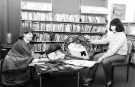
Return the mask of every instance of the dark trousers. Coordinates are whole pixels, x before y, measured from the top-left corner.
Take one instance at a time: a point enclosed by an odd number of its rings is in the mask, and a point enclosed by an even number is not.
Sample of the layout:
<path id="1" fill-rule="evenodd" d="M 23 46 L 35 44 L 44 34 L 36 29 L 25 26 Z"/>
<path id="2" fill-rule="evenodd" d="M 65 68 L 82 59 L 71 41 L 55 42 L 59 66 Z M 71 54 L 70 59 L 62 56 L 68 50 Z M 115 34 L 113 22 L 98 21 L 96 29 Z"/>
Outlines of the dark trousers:
<path id="1" fill-rule="evenodd" d="M 90 78 L 89 72 L 90 74 L 89 70 L 90 72 L 89 68 L 83 68 L 85 69 L 81 69 L 80 72 L 80 82 L 82 82 L 82 84 L 85 80 L 86 79 Z"/>
<path id="2" fill-rule="evenodd" d="M 104 59 L 101 64 L 102 64 L 105 76 L 106 80 L 106 82 L 112 81 L 112 72 L 113 74 L 112 69 L 112 63 L 115 62 L 123 61 L 124 60 L 126 56 L 124 55 L 114 54 L 116 55 L 113 55 L 109 57 Z M 95 60 L 95 61 L 99 59 L 104 53 L 100 53 L 95 55 L 93 60 Z M 95 66 L 92 72 L 93 73 L 90 73 L 91 78 L 95 77 L 95 73 L 97 69 L 97 68 L 98 64 L 96 67 Z"/>
<path id="3" fill-rule="evenodd" d="M 80 70 L 80 78 L 81 82 L 85 82 L 86 78 L 87 79 L 95 78 L 96 73 L 95 75 L 96 72 L 97 66 L 98 68 L 98 64 L 96 64 L 92 67 L 88 68 L 84 68 Z"/>

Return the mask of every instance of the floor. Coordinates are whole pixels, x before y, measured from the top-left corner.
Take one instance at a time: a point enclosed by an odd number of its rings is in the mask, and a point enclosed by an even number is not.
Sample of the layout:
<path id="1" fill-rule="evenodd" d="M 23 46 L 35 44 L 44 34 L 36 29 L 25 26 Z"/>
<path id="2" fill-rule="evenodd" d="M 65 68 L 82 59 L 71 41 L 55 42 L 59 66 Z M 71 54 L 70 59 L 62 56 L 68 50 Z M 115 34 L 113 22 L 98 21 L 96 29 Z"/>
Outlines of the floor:
<path id="1" fill-rule="evenodd" d="M 43 85 L 45 85 L 42 87 L 77 87 L 76 82 L 75 76 L 74 78 L 72 75 L 68 74 L 64 74 L 62 75 L 56 75 L 48 76 L 48 78 L 47 79 L 43 79 L 45 80 Z M 135 66 L 131 66 L 130 69 L 130 74 L 129 81 L 127 84 L 126 79 L 125 75 L 126 75 L 125 69 L 124 67 L 120 68 L 116 68 L 115 71 L 114 79 L 114 83 L 113 87 L 135 87 L 135 74 L 134 76 L 135 70 Z M 88 86 L 91 87 L 105 87 L 104 84 L 105 82 L 104 75 L 102 67 L 99 67 L 97 73 L 96 78 L 93 84 L 94 85 Z M 38 80 L 34 80 L 26 86 L 24 87 L 39 87 L 39 80 L 37 79 Z M 0 84 L 0 87 L 4 87 L 5 86 L 1 86 Z"/>

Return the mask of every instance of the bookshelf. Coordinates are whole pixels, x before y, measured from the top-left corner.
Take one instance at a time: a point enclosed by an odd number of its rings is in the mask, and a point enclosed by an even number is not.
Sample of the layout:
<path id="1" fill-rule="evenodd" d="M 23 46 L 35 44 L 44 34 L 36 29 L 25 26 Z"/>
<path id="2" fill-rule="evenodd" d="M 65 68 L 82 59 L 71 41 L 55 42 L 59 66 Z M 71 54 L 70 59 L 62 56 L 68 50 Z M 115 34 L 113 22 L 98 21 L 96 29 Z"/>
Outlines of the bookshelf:
<path id="1" fill-rule="evenodd" d="M 130 62 L 132 62 L 130 63 L 134 65 L 135 63 L 135 57 L 134 59 L 135 51 L 135 22 L 125 22 L 124 24 L 125 26 L 127 37 L 128 40 L 132 41 L 133 47 L 132 54 L 133 54 Z"/>
<path id="2" fill-rule="evenodd" d="M 125 28 L 125 33 L 130 36 L 135 36 L 135 22 L 123 22 L 123 24 Z"/>
<path id="3" fill-rule="evenodd" d="M 50 48 L 48 47 L 52 44 L 59 44 L 64 48 L 63 46 L 64 42 L 68 37 L 72 36 L 78 36 L 80 35 L 89 37 L 91 39 L 100 39 L 104 34 L 106 30 L 106 18 L 107 14 L 99 13 L 84 13 L 80 12 L 80 14 L 76 14 L 58 13 L 54 13 L 51 8 L 39 9 L 41 8 L 36 9 L 32 8 L 28 8 L 26 2 L 23 2 L 23 6 L 21 8 L 21 20 L 20 18 L 21 24 L 21 30 L 23 31 L 24 28 L 32 29 L 33 34 L 35 34 L 37 38 L 32 42 L 34 46 L 34 49 L 32 49 L 36 52 L 44 52 Z M 98 46 L 95 46 L 95 48 L 98 48 Z M 25 3 L 26 5 L 26 6 L 24 5 Z M 46 5 L 46 3 L 44 4 Z M 44 6 L 46 7 L 48 6 Z"/>
<path id="4" fill-rule="evenodd" d="M 95 32 L 99 34 L 102 32 L 103 34 L 103 32 L 105 33 L 107 29 L 106 30 L 107 26 L 108 11 L 108 10 L 106 6 L 106 4 L 100 6 L 100 5 L 98 6 L 94 4 L 96 3 L 91 3 L 91 1 L 87 0 L 81 0 L 81 4 L 82 2 L 80 10 L 81 11 L 80 13 L 82 20 L 80 21 L 84 22 L 96 24 L 96 25 L 93 26 L 93 30 L 90 31 L 93 33 Z M 95 51 L 97 52 L 106 51 L 106 50 L 108 46 L 107 44 L 93 44 L 94 48 Z M 90 39 L 98 39 L 94 37 L 92 38 Z M 91 6 L 89 5 L 87 4 L 91 4 Z M 100 39 L 102 37 L 97 38 Z M 97 1 L 98 0 L 94 1 L 97 2 Z M 97 35 L 95 36 L 97 37 Z M 86 3 L 87 2 L 89 3 Z"/>

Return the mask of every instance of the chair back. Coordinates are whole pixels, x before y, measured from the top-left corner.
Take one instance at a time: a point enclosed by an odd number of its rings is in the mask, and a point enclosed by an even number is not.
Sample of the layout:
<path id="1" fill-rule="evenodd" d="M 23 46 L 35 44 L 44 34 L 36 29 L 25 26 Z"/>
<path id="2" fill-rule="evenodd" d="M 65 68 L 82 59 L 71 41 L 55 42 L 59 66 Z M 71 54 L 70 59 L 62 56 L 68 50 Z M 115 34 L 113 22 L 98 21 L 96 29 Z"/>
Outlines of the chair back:
<path id="1" fill-rule="evenodd" d="M 125 62 L 127 64 L 129 64 L 131 60 L 132 56 L 133 44 L 131 40 L 129 40 L 127 41 L 128 49 L 127 54 Z"/>
<path id="2" fill-rule="evenodd" d="M 4 49 L 4 48 L 0 50 L 1 58 L 0 59 L 4 59 L 7 54 L 9 50 L 8 49 Z"/>

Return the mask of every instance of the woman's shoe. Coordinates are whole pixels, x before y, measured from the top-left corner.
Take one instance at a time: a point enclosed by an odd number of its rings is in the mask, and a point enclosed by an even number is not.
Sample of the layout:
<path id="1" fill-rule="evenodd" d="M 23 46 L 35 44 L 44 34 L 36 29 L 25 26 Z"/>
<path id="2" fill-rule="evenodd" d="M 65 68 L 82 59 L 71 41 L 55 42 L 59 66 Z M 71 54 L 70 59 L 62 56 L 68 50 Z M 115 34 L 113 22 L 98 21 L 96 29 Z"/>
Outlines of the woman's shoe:
<path id="1" fill-rule="evenodd" d="M 106 83 L 105 86 L 106 87 L 112 87 L 112 81 L 110 81 Z"/>
<path id="2" fill-rule="evenodd" d="M 80 85 L 82 85 L 82 87 L 88 87 L 89 85 L 89 83 L 88 82 L 84 82 Z"/>
<path id="3" fill-rule="evenodd" d="M 84 80 L 83 83 L 84 86 L 92 85 L 92 84 L 94 80 L 90 78 L 88 78 Z"/>

